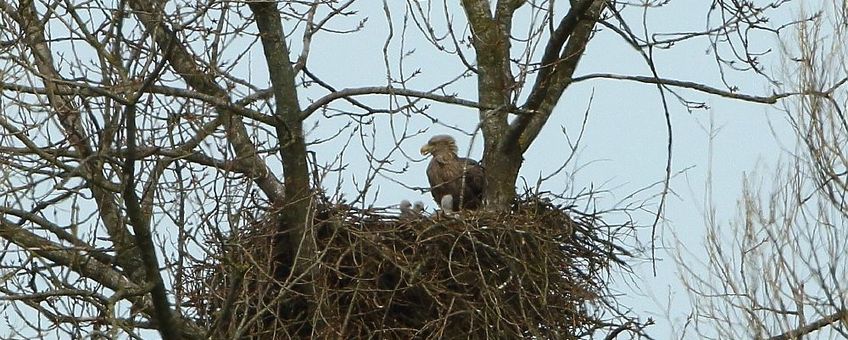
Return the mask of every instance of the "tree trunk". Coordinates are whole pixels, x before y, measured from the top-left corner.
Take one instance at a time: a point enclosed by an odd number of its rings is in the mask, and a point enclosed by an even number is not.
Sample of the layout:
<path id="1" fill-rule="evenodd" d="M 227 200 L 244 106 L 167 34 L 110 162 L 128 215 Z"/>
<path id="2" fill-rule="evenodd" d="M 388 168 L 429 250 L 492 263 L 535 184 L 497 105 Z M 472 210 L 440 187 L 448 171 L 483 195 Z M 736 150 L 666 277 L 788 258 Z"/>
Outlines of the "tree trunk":
<path id="1" fill-rule="evenodd" d="M 488 1 L 463 0 L 463 7 L 471 25 L 473 36 L 473 45 L 476 52 L 478 80 L 478 95 L 481 108 L 479 117 L 484 140 L 484 153 L 482 162 L 486 170 L 487 185 L 484 199 L 486 209 L 500 211 L 508 210 L 515 196 L 514 184 L 521 164 L 520 152 L 516 154 L 512 147 L 506 147 L 505 139 L 509 126 L 507 118 L 511 92 L 514 80 L 510 68 L 510 37 L 511 23 L 513 7 L 501 2 L 493 16 Z"/>
<path id="2" fill-rule="evenodd" d="M 511 207 L 516 195 L 515 185 L 523 160 L 520 148 L 513 144 L 509 146 L 503 145 L 499 148 L 487 148 L 488 152 L 484 152 L 483 163 L 486 168 L 486 175 L 487 183 L 485 197 L 487 209 L 498 211 L 506 211 Z"/>
<path id="3" fill-rule="evenodd" d="M 249 5 L 254 15 L 261 39 L 275 98 L 276 132 L 279 144 L 284 174 L 284 189 L 285 193 L 282 203 L 278 202 L 279 213 L 277 231 L 274 242 L 274 278 L 279 284 L 283 284 L 292 277 L 296 277 L 299 271 L 309 267 L 314 248 L 312 244 L 311 231 L 312 226 L 311 215 L 312 201 L 306 152 L 306 145 L 303 131 L 301 111 L 297 98 L 295 74 L 290 62 L 289 54 L 278 8 L 275 2 L 251 2 Z M 309 318 L 314 307 L 307 298 L 314 295 L 313 286 L 309 283 L 298 282 L 292 288 L 301 294 L 293 297 L 294 301 L 280 306 L 280 312 L 285 319 L 296 320 L 289 328 L 292 333 L 301 336 L 310 334 L 312 327 Z M 267 320 L 271 325 L 275 322 L 276 315 L 268 314 Z"/>
<path id="4" fill-rule="evenodd" d="M 606 2 L 602 0 L 573 1 L 571 9 L 558 25 L 546 47 L 537 78 L 527 102 L 523 107 L 534 113 L 521 115 L 512 124 L 508 123 L 508 111 L 515 106 L 511 101 L 511 95 L 515 85 L 510 66 L 510 36 L 512 15 L 525 1 L 499 1 L 493 15 L 488 1 L 464 0 L 463 6 L 469 19 L 473 35 L 473 44 L 477 58 L 478 87 L 480 110 L 481 127 L 485 141 L 483 164 L 486 168 L 487 184 L 485 198 L 487 210 L 505 211 L 510 208 L 516 196 L 515 185 L 523 160 L 523 154 L 538 135 L 550 116 L 564 91 L 571 82 L 571 77 L 579 62 L 592 33 L 593 28 L 604 9 Z"/>

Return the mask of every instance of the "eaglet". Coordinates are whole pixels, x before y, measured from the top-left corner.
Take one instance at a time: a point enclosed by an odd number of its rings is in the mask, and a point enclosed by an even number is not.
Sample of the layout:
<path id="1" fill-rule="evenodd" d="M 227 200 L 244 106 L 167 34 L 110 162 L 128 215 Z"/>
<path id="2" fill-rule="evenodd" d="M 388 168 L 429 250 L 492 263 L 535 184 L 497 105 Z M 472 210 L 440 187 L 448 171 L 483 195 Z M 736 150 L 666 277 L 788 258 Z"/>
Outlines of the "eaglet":
<path id="1" fill-rule="evenodd" d="M 453 137 L 446 135 L 436 135 L 429 140 L 427 144 L 422 147 L 420 151 L 422 155 L 432 155 L 432 159 L 429 164 L 426 172 L 431 186 L 431 192 L 436 202 L 444 212 L 449 212 L 457 211 L 461 209 L 474 210 L 479 208 L 482 204 L 485 181 L 484 168 L 477 162 L 473 160 L 456 156 L 458 149 Z"/>
<path id="2" fill-rule="evenodd" d="M 400 202 L 399 206 L 400 210 L 400 219 L 413 219 L 421 217 L 422 212 L 423 214 L 424 206 L 421 201 L 416 201 L 414 205 L 409 201 L 404 199 Z"/>

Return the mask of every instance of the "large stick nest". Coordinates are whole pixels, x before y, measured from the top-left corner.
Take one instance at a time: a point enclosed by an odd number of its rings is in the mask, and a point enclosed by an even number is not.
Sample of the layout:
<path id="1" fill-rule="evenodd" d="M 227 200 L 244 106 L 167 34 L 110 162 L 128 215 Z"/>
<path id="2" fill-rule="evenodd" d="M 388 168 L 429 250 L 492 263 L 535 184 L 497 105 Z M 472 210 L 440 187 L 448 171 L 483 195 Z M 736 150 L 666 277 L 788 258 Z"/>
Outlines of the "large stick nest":
<path id="1" fill-rule="evenodd" d="M 327 202 L 316 205 L 313 234 L 307 234 L 294 268 L 283 283 L 273 279 L 272 237 L 277 231 L 277 224 L 268 218 L 256 222 L 253 229 L 236 232 L 218 245 L 220 256 L 215 263 L 198 271 L 198 279 L 204 281 L 192 295 L 205 297 L 197 317 L 221 336 L 280 338 L 309 334 L 316 337 L 343 338 L 373 337 L 386 338 L 581 338 L 610 325 L 612 298 L 607 289 L 610 266 L 626 266 L 623 261 L 628 253 L 620 246 L 616 229 L 604 224 L 593 214 L 584 214 L 537 196 L 521 197 L 511 213 L 464 212 L 454 216 L 428 215 L 406 218 L 385 211 L 363 210 Z"/>

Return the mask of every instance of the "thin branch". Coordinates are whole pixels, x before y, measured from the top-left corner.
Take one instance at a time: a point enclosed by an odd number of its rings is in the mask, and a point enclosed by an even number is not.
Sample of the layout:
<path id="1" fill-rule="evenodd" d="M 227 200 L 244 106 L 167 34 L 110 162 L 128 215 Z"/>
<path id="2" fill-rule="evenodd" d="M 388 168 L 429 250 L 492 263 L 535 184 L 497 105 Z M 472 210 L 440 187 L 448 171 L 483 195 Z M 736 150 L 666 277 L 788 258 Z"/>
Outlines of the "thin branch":
<path id="1" fill-rule="evenodd" d="M 791 96 L 801 94 L 796 92 L 780 93 L 776 93 L 770 96 L 759 96 L 736 93 L 732 90 L 723 90 L 694 82 L 677 80 L 650 76 L 637 76 L 621 75 L 606 73 L 596 73 L 572 78 L 572 82 L 578 82 L 593 79 L 602 79 L 625 80 L 653 84 L 686 88 L 706 93 L 739 100 L 750 102 L 768 104 L 774 104 L 779 100 Z"/>
<path id="2" fill-rule="evenodd" d="M 770 340 L 784 340 L 799 339 L 806 335 L 818 330 L 829 325 L 840 321 L 844 322 L 848 321 L 848 310 L 843 309 L 806 325 L 767 339 Z"/>
<path id="3" fill-rule="evenodd" d="M 258 111 L 252 110 L 244 106 L 256 101 L 270 98 L 272 93 L 268 91 L 260 91 L 246 97 L 234 103 L 225 97 L 203 93 L 189 89 L 177 88 L 168 86 L 154 85 L 147 86 L 143 90 L 137 89 L 137 85 L 129 86 L 101 87 L 75 82 L 62 82 L 64 86 L 51 93 L 58 95 L 79 95 L 85 97 L 104 97 L 109 98 L 123 105 L 129 104 L 128 99 L 117 94 L 124 92 L 140 91 L 145 94 L 162 94 L 170 96 L 200 100 L 220 109 L 229 110 L 238 115 L 273 126 L 278 123 L 274 118 Z M 0 89 L 24 93 L 42 95 L 49 94 L 48 89 L 42 87 L 0 82 Z"/>
<path id="4" fill-rule="evenodd" d="M 512 106 L 504 108 L 483 106 L 478 102 L 453 96 L 440 95 L 432 93 L 386 86 L 387 87 L 373 87 L 351 88 L 343 89 L 329 94 L 317 100 L 304 109 L 302 113 L 303 119 L 307 118 L 316 111 L 334 101 L 340 99 L 347 99 L 350 97 L 373 94 L 377 94 L 396 95 L 430 100 L 443 103 L 452 104 L 473 108 L 489 110 L 504 109 L 511 113 L 522 115 L 525 114 L 533 114 L 533 111 L 519 108 Z"/>
<path id="5" fill-rule="evenodd" d="M 154 307 L 153 312 L 155 319 L 160 325 L 158 330 L 164 339 L 178 339 L 184 328 L 177 321 L 171 308 L 166 287 L 159 270 L 159 263 L 150 227 L 151 218 L 142 211 L 139 198 L 135 191 L 136 183 L 135 167 L 136 159 L 131 156 L 135 154 L 137 145 L 136 136 L 138 129 L 136 123 L 136 104 L 143 92 L 138 92 L 124 110 L 126 145 L 130 156 L 126 157 L 123 166 L 124 184 L 123 196 L 128 218 L 133 229 L 136 245 L 140 252 L 147 282 L 152 284 L 151 297 Z M 149 86 L 158 78 L 164 67 L 168 63 L 167 59 L 162 59 L 143 83 L 142 88 Z M 172 48 L 175 41 L 171 40 L 169 46 L 165 47 L 165 55 Z"/>

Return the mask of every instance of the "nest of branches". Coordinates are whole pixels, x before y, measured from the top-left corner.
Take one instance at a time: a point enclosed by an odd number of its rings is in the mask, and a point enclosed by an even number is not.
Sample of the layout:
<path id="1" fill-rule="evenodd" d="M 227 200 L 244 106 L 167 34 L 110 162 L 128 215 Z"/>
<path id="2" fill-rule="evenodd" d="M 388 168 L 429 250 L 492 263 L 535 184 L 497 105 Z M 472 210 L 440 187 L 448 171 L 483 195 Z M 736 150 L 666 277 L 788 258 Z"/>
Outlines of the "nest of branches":
<path id="1" fill-rule="evenodd" d="M 582 338 L 610 325 L 612 298 L 607 288 L 609 271 L 613 265 L 625 267 L 624 259 L 628 256 L 613 228 L 603 224 L 597 215 L 581 213 L 538 196 L 525 195 L 519 199 L 510 213 L 466 212 L 452 216 L 422 214 L 414 217 L 400 217 L 385 210 L 364 210 L 328 202 L 317 205 L 313 233 L 304 238 L 301 252 L 283 280 L 272 269 L 280 265 L 280 258 L 274 259 L 273 235 L 279 231 L 272 219 L 257 221 L 251 229 L 237 232 L 214 246 L 221 250 L 215 263 L 200 271 L 197 279 L 204 282 L 193 295 L 204 298 L 197 317 L 216 334 L 227 337 L 283 338 L 309 335 L 322 338 L 378 337 L 383 338 Z"/>

